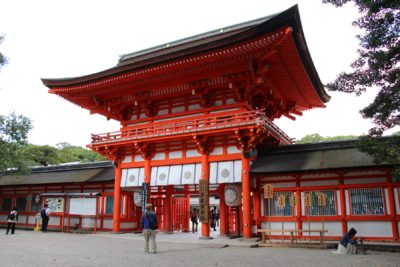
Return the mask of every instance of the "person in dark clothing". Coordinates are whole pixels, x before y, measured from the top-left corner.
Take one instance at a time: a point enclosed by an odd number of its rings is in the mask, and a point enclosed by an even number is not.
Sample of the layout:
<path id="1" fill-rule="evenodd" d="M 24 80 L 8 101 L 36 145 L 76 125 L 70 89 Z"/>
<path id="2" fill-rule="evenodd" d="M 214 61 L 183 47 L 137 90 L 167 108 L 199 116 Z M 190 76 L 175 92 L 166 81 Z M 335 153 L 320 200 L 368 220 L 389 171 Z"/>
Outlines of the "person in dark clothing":
<path id="1" fill-rule="evenodd" d="M 342 238 L 338 246 L 337 252 L 335 253 L 342 254 L 356 254 L 356 248 L 357 240 L 354 238 L 357 232 L 354 228 L 351 228 Z"/>
<path id="2" fill-rule="evenodd" d="M 48 204 L 45 204 L 43 209 L 41 213 L 42 223 L 42 232 L 47 232 L 47 228 L 49 220 L 50 208 L 49 210 Z"/>
<path id="3" fill-rule="evenodd" d="M 7 236 L 11 228 L 11 234 L 13 234 L 15 233 L 15 229 L 16 221 L 18 221 L 18 213 L 16 207 L 14 207 L 10 212 L 7 218 L 8 225 L 7 226 L 6 234 Z"/>
<path id="4" fill-rule="evenodd" d="M 213 231 L 216 231 L 216 215 L 215 208 L 211 211 L 210 218 L 210 227 L 213 228 Z"/>
<path id="5" fill-rule="evenodd" d="M 156 237 L 156 230 L 158 225 L 157 218 L 157 217 L 154 211 L 152 211 L 152 204 L 148 203 L 146 205 L 146 211 L 143 213 L 142 218 L 142 224 L 145 242 L 145 252 L 149 254 L 149 240 L 150 242 L 152 247 L 153 253 L 157 253 L 157 248 L 155 239 Z"/>
<path id="6" fill-rule="evenodd" d="M 198 232 L 198 212 L 196 208 L 194 208 L 191 214 L 192 229 L 192 233 Z"/>

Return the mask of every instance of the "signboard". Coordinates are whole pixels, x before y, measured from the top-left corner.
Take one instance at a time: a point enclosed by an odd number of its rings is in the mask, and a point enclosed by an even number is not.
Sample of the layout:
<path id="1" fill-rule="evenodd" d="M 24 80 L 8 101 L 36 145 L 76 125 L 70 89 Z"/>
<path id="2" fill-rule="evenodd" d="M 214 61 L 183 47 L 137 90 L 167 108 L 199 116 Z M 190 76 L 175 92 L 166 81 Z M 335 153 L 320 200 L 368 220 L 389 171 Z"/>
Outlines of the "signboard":
<path id="1" fill-rule="evenodd" d="M 306 193 L 304 197 L 305 201 L 305 206 L 307 207 L 311 207 L 312 205 L 312 195 L 309 193 L 307 193 L 307 195 Z"/>
<path id="2" fill-rule="evenodd" d="M 290 203 L 291 207 L 295 207 L 297 204 L 297 196 L 295 194 L 291 194 L 290 199 Z"/>
<path id="3" fill-rule="evenodd" d="M 142 211 L 143 213 L 146 209 L 146 205 L 148 197 L 148 183 L 142 183 L 141 200 Z"/>
<path id="4" fill-rule="evenodd" d="M 208 180 L 202 179 L 200 179 L 199 182 L 199 218 L 200 222 L 207 223 L 208 223 L 209 219 L 209 184 Z"/>
<path id="5" fill-rule="evenodd" d="M 326 206 L 326 194 L 321 192 L 318 194 L 318 206 Z"/>
<path id="6" fill-rule="evenodd" d="M 64 198 L 50 198 L 50 197 L 46 199 L 46 205 L 47 203 L 50 210 L 50 212 L 64 212 Z"/>
<path id="7" fill-rule="evenodd" d="M 69 213 L 71 214 L 78 215 L 96 215 L 96 209 L 97 199 L 95 198 L 70 198 L 70 209 Z"/>
<path id="8" fill-rule="evenodd" d="M 273 198 L 273 188 L 271 184 L 266 184 L 264 187 L 264 198 L 269 199 Z"/>
<path id="9" fill-rule="evenodd" d="M 278 196 L 277 203 L 278 207 L 282 209 L 285 207 L 286 203 L 285 195 L 283 194 L 279 194 Z"/>

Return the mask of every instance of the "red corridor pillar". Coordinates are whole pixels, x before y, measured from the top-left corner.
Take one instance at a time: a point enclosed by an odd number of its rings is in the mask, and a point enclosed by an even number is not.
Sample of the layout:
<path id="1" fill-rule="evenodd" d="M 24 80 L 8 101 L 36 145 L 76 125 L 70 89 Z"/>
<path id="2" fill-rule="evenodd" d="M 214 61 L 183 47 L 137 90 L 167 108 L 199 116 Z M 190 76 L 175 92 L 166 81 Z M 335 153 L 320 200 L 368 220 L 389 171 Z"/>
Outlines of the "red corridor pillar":
<path id="1" fill-rule="evenodd" d="M 147 194 L 147 203 L 151 203 L 151 189 L 150 185 L 151 177 L 151 163 L 150 165 L 151 160 L 150 158 L 146 158 L 145 160 L 144 167 L 144 183 L 147 183 L 148 187 L 147 185 L 148 190 Z M 154 210 L 154 207 L 153 208 Z"/>
<path id="2" fill-rule="evenodd" d="M 122 170 L 120 161 L 116 161 L 115 164 L 116 164 L 115 173 L 114 195 L 113 219 L 113 224 L 112 231 L 115 232 L 120 232 L 120 214 L 121 186 L 120 187 L 121 182 Z"/>
<path id="3" fill-rule="evenodd" d="M 243 230 L 244 238 L 251 238 L 252 236 L 251 229 L 252 225 L 251 214 L 251 198 L 250 169 L 250 159 L 248 158 L 242 157 L 242 183 L 243 205 Z"/>
<path id="4" fill-rule="evenodd" d="M 227 206 L 225 202 L 225 196 L 224 194 L 225 184 L 220 184 L 219 186 L 219 190 L 220 208 L 220 226 L 219 224 L 220 230 L 220 235 L 224 236 L 227 235 L 228 231 L 228 225 L 227 210 Z"/>
<path id="5" fill-rule="evenodd" d="M 203 153 L 201 157 L 202 163 L 202 172 L 201 179 L 209 181 L 209 166 L 208 155 L 207 153 Z M 201 222 L 201 230 L 202 238 L 209 238 L 210 236 L 210 229 L 209 220 L 205 221 L 207 222 Z M 209 213 L 210 208 L 209 205 L 209 201 L 207 201 L 208 206 L 207 204 L 204 208 L 207 213 L 207 217 L 206 215 L 207 218 Z M 207 195 L 209 195 L 209 187 L 207 187 Z"/>

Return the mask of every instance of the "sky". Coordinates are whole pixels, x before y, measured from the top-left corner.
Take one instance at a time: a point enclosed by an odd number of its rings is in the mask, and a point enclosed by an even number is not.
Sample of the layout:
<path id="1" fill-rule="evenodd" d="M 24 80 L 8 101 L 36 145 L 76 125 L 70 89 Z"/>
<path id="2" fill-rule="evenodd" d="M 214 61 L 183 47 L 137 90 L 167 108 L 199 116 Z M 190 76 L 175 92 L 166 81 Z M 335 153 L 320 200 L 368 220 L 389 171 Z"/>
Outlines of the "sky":
<path id="1" fill-rule="evenodd" d="M 118 131 L 120 127 L 118 122 L 107 119 L 99 115 L 90 115 L 89 111 L 80 108 L 57 96 L 48 93 L 48 88 L 42 84 L 40 78 L 61 78 L 81 76 L 98 72 L 116 65 L 120 55 L 126 54 L 202 33 L 276 13 L 298 4 L 304 32 L 308 47 L 321 80 L 325 84 L 333 80 L 340 72 L 350 70 L 350 65 L 355 59 L 358 42 L 355 36 L 358 32 L 351 24 L 358 15 L 357 9 L 348 4 L 341 8 L 336 8 L 319 0 L 248 0 L 244 1 L 226 0 L 178 1 L 179 0 L 127 1 L 114 0 L 110 1 L 73 0 L 63 1 L 32 0 L 10 1 L 0 0 L 0 34 L 6 38 L 0 46 L 0 52 L 8 58 L 9 63 L 0 70 L 0 114 L 6 115 L 12 112 L 29 117 L 33 123 L 33 128 L 28 137 L 30 143 L 38 145 L 55 145 L 63 141 L 80 147 L 90 143 L 90 133 L 95 134 Z M 372 101 L 376 92 L 371 91 L 360 97 L 343 93 L 327 92 L 332 97 L 324 109 L 315 109 L 305 112 L 294 121 L 284 118 L 273 121 L 291 137 L 299 139 L 308 134 L 318 133 L 323 136 L 352 135 L 366 134 L 373 124 L 361 117 L 358 111 Z"/>

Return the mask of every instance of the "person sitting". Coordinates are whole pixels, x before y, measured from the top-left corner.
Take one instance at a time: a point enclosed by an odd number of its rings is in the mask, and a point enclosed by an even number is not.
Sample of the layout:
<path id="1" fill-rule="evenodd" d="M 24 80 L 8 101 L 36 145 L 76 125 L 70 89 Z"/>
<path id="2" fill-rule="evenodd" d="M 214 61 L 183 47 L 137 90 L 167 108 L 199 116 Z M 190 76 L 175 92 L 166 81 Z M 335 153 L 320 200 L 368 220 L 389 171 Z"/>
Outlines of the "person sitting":
<path id="1" fill-rule="evenodd" d="M 342 238 L 342 239 L 339 244 L 338 247 L 337 251 L 334 253 L 341 254 L 356 254 L 356 249 L 357 239 L 354 238 L 357 232 L 354 228 L 351 228 Z"/>

